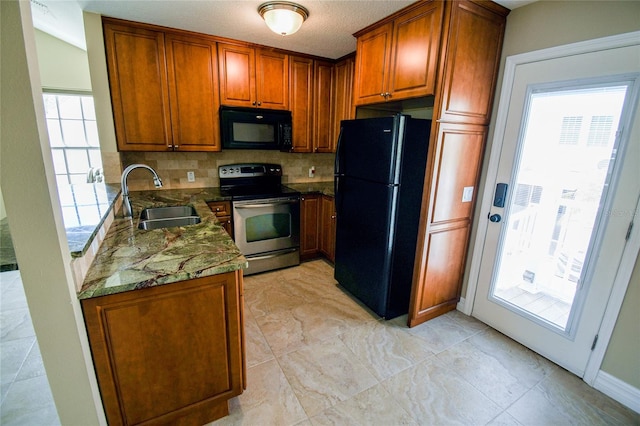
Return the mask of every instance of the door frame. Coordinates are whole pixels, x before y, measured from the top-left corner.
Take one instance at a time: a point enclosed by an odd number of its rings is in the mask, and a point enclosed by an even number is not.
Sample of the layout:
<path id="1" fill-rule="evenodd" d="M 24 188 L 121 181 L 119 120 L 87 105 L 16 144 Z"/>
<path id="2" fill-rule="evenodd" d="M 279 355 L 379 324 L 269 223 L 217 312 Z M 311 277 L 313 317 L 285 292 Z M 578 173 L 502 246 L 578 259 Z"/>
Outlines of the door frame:
<path id="1" fill-rule="evenodd" d="M 485 176 L 483 192 L 475 224 L 477 231 L 473 241 L 469 269 L 467 290 L 464 299 L 458 305 L 458 310 L 470 316 L 475 300 L 480 271 L 481 262 L 489 221 L 486 214 L 491 208 L 498 167 L 506 128 L 508 111 L 517 67 L 530 63 L 611 49 L 639 45 L 640 31 L 627 33 L 538 50 L 506 57 L 504 73 L 490 154 Z M 626 244 L 613 285 L 598 334 L 598 344 L 592 352 L 582 379 L 588 384 L 593 386 L 603 361 L 636 261 L 640 252 L 640 224 L 636 223 Z M 632 121 L 638 111 L 632 110 L 628 120 Z M 625 129 L 630 129 L 630 122 L 625 124 Z"/>

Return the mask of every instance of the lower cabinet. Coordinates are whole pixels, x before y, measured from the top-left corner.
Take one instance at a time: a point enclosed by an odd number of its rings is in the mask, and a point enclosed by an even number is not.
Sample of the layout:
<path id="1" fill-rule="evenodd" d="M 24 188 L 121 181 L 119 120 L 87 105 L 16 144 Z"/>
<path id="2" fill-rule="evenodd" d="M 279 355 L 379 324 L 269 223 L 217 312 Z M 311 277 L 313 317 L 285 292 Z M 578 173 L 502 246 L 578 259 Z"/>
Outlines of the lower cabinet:
<path id="1" fill-rule="evenodd" d="M 325 195 L 313 194 L 304 194 L 301 198 L 301 256 L 302 260 L 308 260 L 322 255 L 332 262 L 334 262 L 335 256 L 335 217 L 334 197 Z"/>
<path id="2" fill-rule="evenodd" d="M 321 197 L 317 194 L 306 194 L 301 197 L 300 212 L 301 217 L 300 244 L 300 251 L 301 259 L 304 260 L 317 257 L 319 253 L 320 243 L 320 220 L 319 220 Z"/>
<path id="3" fill-rule="evenodd" d="M 109 425 L 158 425 L 162 424 L 183 425 L 201 425 L 228 415 L 228 399 L 242 393 L 246 385 L 245 349 L 244 344 L 242 270 L 160 286 L 81 300 L 96 373 L 106 415 Z"/>
<path id="4" fill-rule="evenodd" d="M 335 205 L 334 197 L 323 195 L 321 201 L 321 222 L 320 245 L 320 252 L 329 260 L 333 263 L 335 259 L 336 220 Z"/>
<path id="5" fill-rule="evenodd" d="M 212 201 L 207 203 L 209 207 L 216 216 L 221 225 L 233 239 L 234 236 L 233 225 L 231 211 L 231 203 L 228 201 Z"/>

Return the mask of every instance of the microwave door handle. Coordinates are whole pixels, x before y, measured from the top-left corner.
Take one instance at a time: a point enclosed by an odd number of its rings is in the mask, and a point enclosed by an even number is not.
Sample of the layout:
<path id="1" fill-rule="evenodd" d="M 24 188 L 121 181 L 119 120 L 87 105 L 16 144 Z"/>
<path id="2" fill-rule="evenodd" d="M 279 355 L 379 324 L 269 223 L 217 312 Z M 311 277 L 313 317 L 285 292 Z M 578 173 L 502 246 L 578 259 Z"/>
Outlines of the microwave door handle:
<path id="1" fill-rule="evenodd" d="M 241 209 L 246 208 L 246 209 L 257 208 L 262 208 L 270 206 L 274 206 L 288 204 L 296 204 L 300 201 L 296 200 L 290 200 L 288 201 L 282 201 L 274 202 L 259 204 L 240 204 L 242 205 L 235 204 L 235 208 Z"/>

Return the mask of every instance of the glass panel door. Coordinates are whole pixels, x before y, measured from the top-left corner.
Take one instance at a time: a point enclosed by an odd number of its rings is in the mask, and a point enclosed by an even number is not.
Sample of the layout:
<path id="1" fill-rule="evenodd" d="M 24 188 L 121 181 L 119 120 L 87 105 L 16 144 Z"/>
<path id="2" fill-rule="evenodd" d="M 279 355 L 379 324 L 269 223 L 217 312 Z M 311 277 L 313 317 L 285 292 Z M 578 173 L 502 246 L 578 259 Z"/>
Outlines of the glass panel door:
<path id="1" fill-rule="evenodd" d="M 522 129 L 520 150 L 517 154 L 506 216 L 508 220 L 502 230 L 490 299 L 559 332 L 568 332 L 571 317 L 580 305 L 577 295 L 589 276 L 588 264 L 597 249 L 597 230 L 616 155 L 616 135 L 628 87 L 619 83 L 596 86 L 579 86 L 567 89 L 539 88 L 530 89 Z"/>

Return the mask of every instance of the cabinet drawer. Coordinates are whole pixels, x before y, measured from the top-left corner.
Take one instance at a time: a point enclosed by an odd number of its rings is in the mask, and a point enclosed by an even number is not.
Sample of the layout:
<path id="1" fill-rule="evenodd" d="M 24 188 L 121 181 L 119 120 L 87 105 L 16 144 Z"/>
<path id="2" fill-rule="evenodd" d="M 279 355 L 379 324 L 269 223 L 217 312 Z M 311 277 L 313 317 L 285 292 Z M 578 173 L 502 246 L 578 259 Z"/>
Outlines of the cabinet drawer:
<path id="1" fill-rule="evenodd" d="M 217 217 L 230 216 L 231 214 L 231 203 L 228 201 L 223 201 L 217 202 L 212 201 L 206 203 L 212 211 Z"/>

